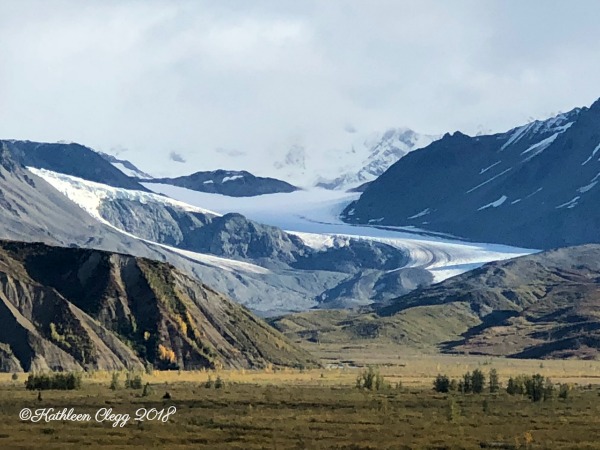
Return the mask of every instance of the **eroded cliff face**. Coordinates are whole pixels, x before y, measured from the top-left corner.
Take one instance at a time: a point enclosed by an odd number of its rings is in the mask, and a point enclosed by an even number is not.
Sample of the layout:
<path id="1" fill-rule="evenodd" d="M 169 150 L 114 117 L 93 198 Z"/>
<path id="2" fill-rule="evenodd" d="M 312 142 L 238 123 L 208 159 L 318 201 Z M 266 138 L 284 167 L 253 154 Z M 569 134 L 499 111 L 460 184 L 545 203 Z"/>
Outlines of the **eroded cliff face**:
<path id="1" fill-rule="evenodd" d="M 146 259 L 95 250 L 55 247 L 42 244 L 0 241 L 0 371 L 96 369 L 101 370 L 141 369 L 150 364 L 159 369 L 189 369 L 223 367 L 261 367 L 268 364 L 298 366 L 311 365 L 315 362 L 310 355 L 292 345 L 286 338 L 242 307 L 218 293 L 178 271 L 171 265 Z"/>

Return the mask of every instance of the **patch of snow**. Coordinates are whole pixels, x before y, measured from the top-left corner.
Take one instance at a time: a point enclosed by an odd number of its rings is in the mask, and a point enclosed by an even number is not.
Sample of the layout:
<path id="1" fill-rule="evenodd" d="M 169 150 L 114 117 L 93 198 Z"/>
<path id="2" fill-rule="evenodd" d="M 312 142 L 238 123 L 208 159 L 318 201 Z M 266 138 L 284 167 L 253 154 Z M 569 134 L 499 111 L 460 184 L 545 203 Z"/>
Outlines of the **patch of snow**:
<path id="1" fill-rule="evenodd" d="M 525 197 L 525 199 L 527 199 L 538 193 L 543 190 L 543 187 L 538 188 L 537 190 L 530 194 Z"/>
<path id="2" fill-rule="evenodd" d="M 600 149 L 600 144 L 598 144 L 598 146 L 594 149 L 592 153 L 581 165 L 583 166 L 587 164 L 596 154 Z"/>
<path id="3" fill-rule="evenodd" d="M 592 181 L 591 183 L 576 190 L 580 193 L 585 193 L 591 190 L 598 182 L 599 181 Z"/>
<path id="4" fill-rule="evenodd" d="M 227 176 L 222 179 L 222 183 L 229 182 L 227 181 L 232 181 L 238 179 L 244 178 L 244 176 L 242 175 L 234 175 L 232 176 Z"/>
<path id="5" fill-rule="evenodd" d="M 513 168 L 509 168 L 487 180 L 474 187 L 466 192 L 467 194 L 472 192 L 487 184 L 501 176 L 510 171 Z"/>
<path id="6" fill-rule="evenodd" d="M 507 141 L 500 149 L 500 151 L 502 151 L 513 144 L 518 142 L 525 134 L 527 130 L 531 127 L 532 124 L 528 124 L 523 126 L 522 126 L 515 129 L 515 130 L 511 136 Z"/>
<path id="7" fill-rule="evenodd" d="M 507 196 L 503 195 L 500 198 L 495 201 L 481 207 L 477 210 L 480 211 L 491 207 L 495 208 L 502 205 L 507 199 Z"/>
<path id="8" fill-rule="evenodd" d="M 512 200 L 511 205 L 514 204 L 521 202 L 522 199 L 517 199 L 513 201 Z"/>
<path id="9" fill-rule="evenodd" d="M 206 180 L 208 181 L 204 181 L 203 184 L 214 184 L 214 181 L 212 180 Z"/>
<path id="10" fill-rule="evenodd" d="M 525 161 L 527 161 L 540 154 L 551 145 L 560 133 L 555 133 L 549 137 L 537 143 L 532 145 L 520 154 L 524 155 L 528 153 L 533 152 L 532 154 L 527 157 Z"/>
<path id="11" fill-rule="evenodd" d="M 126 175 L 130 177 L 147 179 L 149 177 L 145 173 L 129 169 L 122 164 L 123 163 L 115 162 L 110 163 Z"/>
<path id="12" fill-rule="evenodd" d="M 170 250 L 173 252 L 180 254 L 188 258 L 201 263 L 226 270 L 230 272 L 241 271 L 249 273 L 262 274 L 267 274 L 272 272 L 270 270 L 257 265 L 246 262 L 229 259 L 208 254 L 194 252 L 142 239 L 138 238 L 139 239 Z"/>
<path id="13" fill-rule="evenodd" d="M 572 126 L 574 122 L 570 122 L 566 124 L 561 126 L 556 127 L 553 129 L 557 131 L 560 133 L 564 132 Z"/>
<path id="14" fill-rule="evenodd" d="M 572 199 L 571 200 L 556 207 L 558 209 L 566 207 L 566 208 L 571 209 L 577 206 L 578 201 L 580 198 L 580 196 L 577 196 Z"/>
<path id="15" fill-rule="evenodd" d="M 480 175 L 483 174 L 492 168 L 501 163 L 501 161 L 498 161 L 483 169 L 481 169 L 479 173 Z"/>
<path id="16" fill-rule="evenodd" d="M 414 219 L 425 216 L 426 215 L 430 213 L 430 208 L 427 208 L 412 216 L 408 217 L 408 219 Z"/>
<path id="17" fill-rule="evenodd" d="M 430 270 L 430 271 L 433 276 L 433 284 L 438 283 L 447 279 L 478 268 L 481 267 L 481 264 L 475 263 L 467 263 L 463 264 L 450 265 L 440 268 L 434 268 Z"/>

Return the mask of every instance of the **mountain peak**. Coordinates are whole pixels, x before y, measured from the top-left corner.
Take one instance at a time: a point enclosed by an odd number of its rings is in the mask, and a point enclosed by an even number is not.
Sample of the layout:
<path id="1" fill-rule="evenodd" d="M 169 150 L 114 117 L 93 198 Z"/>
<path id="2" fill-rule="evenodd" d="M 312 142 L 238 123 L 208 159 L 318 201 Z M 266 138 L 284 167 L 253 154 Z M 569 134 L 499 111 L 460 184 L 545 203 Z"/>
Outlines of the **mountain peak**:
<path id="1" fill-rule="evenodd" d="M 544 120 L 536 120 L 503 133 L 470 137 L 460 132 L 448 133 L 435 145 L 418 152 L 418 157 L 403 158 L 370 185 L 356 202 L 346 209 L 343 218 L 349 222 L 367 223 L 371 220 L 378 220 L 380 225 L 414 226 L 451 234 L 480 242 L 494 242 L 530 248 L 545 248 L 599 241 L 596 224 L 600 217 L 596 207 L 600 194 L 600 127 L 594 110 L 600 110 L 600 100 L 589 108 L 576 108 Z"/>

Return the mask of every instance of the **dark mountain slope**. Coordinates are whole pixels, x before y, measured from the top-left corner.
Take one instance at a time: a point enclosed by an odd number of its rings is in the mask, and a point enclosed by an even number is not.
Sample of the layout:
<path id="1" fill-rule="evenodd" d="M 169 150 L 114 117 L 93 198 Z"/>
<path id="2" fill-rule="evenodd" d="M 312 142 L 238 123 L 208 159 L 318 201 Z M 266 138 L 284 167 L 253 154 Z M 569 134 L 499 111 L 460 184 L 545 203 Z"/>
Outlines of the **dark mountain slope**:
<path id="1" fill-rule="evenodd" d="M 139 181 L 147 181 L 152 183 L 167 184 L 202 192 L 215 193 L 235 197 L 246 197 L 276 193 L 287 193 L 297 191 L 298 188 L 284 181 L 272 178 L 257 177 L 250 173 L 245 171 L 238 171 L 216 170 L 217 171 L 198 172 L 185 176 L 173 178 L 163 178 L 147 180 L 140 179 Z"/>
<path id="2" fill-rule="evenodd" d="M 412 226 L 449 233 L 484 242 L 496 242 L 531 248 L 550 248 L 600 241 L 600 211 L 596 206 L 600 200 L 600 128 L 600 100 L 588 108 L 577 109 L 545 121 L 537 121 L 502 134 L 472 137 L 459 133 L 447 135 L 423 149 L 411 152 L 368 186 L 359 199 L 344 210 L 343 217 L 347 222 L 364 223 L 376 218 L 381 225 Z"/>
<path id="3" fill-rule="evenodd" d="M 6 148 L 16 162 L 26 166 L 49 170 L 116 187 L 146 191 L 148 190 L 132 178 L 126 175 L 98 153 L 87 147 L 74 143 L 42 143 L 26 141 L 6 140 L 0 142 L 0 146 Z"/>
<path id="4" fill-rule="evenodd" d="M 171 265 L 141 258 L 93 250 L 53 247 L 42 244 L 0 241 L 0 358 L 0 366 L 6 370 L 30 370 L 91 368 L 105 370 L 140 368 L 149 363 L 158 368 L 264 367 L 268 364 L 285 365 L 310 365 L 314 363 L 310 355 L 296 348 L 281 335 L 246 310 L 209 288 L 179 272 Z"/>

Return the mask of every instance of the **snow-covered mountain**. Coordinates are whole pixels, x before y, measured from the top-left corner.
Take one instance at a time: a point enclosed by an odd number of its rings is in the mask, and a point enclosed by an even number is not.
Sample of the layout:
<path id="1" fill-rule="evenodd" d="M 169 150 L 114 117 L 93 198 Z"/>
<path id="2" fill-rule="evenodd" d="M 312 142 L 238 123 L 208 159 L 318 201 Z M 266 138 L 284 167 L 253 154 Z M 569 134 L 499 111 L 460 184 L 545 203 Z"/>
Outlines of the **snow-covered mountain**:
<path id="1" fill-rule="evenodd" d="M 314 307 L 344 307 L 368 304 L 374 301 L 384 301 L 416 288 L 464 271 L 490 260 L 501 259 L 529 252 L 520 249 L 496 248 L 460 243 L 443 238 L 370 228 L 354 229 L 345 225 L 327 223 L 348 200 L 340 198 L 328 206 L 327 195 L 349 195 L 339 191 L 319 190 L 315 192 L 299 191 L 289 194 L 272 194 L 251 198 L 239 198 L 199 192 L 164 184 L 146 183 L 147 187 L 179 198 L 172 193 L 183 192 L 197 197 L 184 202 L 162 195 L 113 187 L 54 172 L 31 168 L 32 172 L 43 179 L 101 223 L 124 235 L 180 255 L 188 260 L 183 270 L 190 270 L 206 283 L 263 315 L 302 310 Z M 248 212 L 261 219 L 260 223 L 230 211 Z M 218 212 L 196 206 L 204 203 L 218 206 Z M 283 225 L 290 233 L 272 225 Z"/>
<path id="2" fill-rule="evenodd" d="M 391 165 L 410 151 L 426 146 L 439 137 L 417 133 L 407 128 L 391 128 L 384 131 L 370 132 L 361 132 L 353 130 L 331 138 L 333 144 L 323 146 L 314 142 L 305 142 L 301 140 L 274 146 L 263 152 L 220 151 L 202 162 L 203 166 L 194 167 L 197 170 L 216 169 L 215 165 L 238 170 L 246 170 L 257 176 L 275 178 L 305 189 L 319 186 L 331 189 L 349 189 L 374 179 Z"/>
<path id="3" fill-rule="evenodd" d="M 404 157 L 368 186 L 359 199 L 344 210 L 342 217 L 349 223 L 377 223 L 382 225 L 413 226 L 453 234 L 480 241 L 539 248 L 548 248 L 594 242 L 600 242 L 599 183 L 600 176 L 600 99 L 588 108 L 578 108 L 546 120 L 532 122 L 503 133 L 471 137 L 458 132 L 449 134 L 425 148 Z"/>
<path id="4" fill-rule="evenodd" d="M 284 193 L 295 192 L 298 188 L 284 181 L 268 177 L 257 177 L 246 171 L 239 171 L 217 170 L 206 172 L 197 172 L 190 175 L 173 178 L 156 178 L 149 180 L 140 179 L 139 181 L 151 181 L 154 183 L 167 184 L 187 188 L 196 191 L 214 193 L 235 197 L 246 197 L 283 192 Z"/>
<path id="5" fill-rule="evenodd" d="M 337 177 L 331 180 L 321 180 L 316 185 L 329 189 L 346 189 L 355 188 L 376 178 L 384 172 L 393 164 L 410 152 L 428 145 L 440 137 L 419 134 L 407 128 L 394 128 L 382 133 L 375 133 L 367 138 L 353 145 L 351 153 L 364 158 L 360 163 L 360 167 L 348 169 Z"/>

